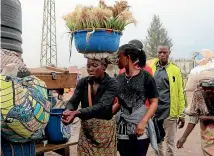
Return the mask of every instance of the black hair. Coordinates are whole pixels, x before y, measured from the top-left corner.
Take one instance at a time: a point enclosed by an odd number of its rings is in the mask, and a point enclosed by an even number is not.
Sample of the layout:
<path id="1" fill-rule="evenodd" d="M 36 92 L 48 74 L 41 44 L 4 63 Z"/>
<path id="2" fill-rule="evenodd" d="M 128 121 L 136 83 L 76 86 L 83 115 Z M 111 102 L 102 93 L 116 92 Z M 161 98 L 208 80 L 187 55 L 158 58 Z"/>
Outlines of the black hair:
<path id="1" fill-rule="evenodd" d="M 119 49 L 119 53 L 122 52 L 126 55 L 124 56 L 130 56 L 130 57 L 133 62 L 138 61 L 137 63 L 140 68 L 141 66 L 141 68 L 145 66 L 146 64 L 146 55 L 144 51 L 145 50 L 140 49 L 133 44 L 126 44 L 122 45 Z"/>
<path id="2" fill-rule="evenodd" d="M 130 41 L 129 40 L 128 44 L 132 44 L 136 46 L 137 48 L 142 49 L 143 49 L 143 44 L 140 40 L 134 39 Z"/>
<path id="3" fill-rule="evenodd" d="M 160 43 L 158 47 L 162 46 L 167 47 L 168 47 L 170 53 L 171 51 L 171 47 L 167 44 L 165 44 L 161 43 L 161 45 Z"/>

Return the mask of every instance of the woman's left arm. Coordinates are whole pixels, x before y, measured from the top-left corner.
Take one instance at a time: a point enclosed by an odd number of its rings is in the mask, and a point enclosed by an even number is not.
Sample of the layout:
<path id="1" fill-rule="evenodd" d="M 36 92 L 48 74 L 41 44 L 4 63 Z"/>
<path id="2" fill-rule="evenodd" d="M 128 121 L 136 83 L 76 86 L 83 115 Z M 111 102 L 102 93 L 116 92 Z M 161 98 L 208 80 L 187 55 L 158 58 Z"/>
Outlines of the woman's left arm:
<path id="1" fill-rule="evenodd" d="M 150 105 L 148 110 L 146 114 L 137 125 L 136 130 L 136 135 L 139 136 L 143 135 L 144 133 L 144 131 L 146 127 L 148 121 L 155 113 L 157 109 L 158 105 L 157 102 L 158 104 L 158 98 L 151 98 L 153 99 L 149 99 L 149 101 Z"/>
<path id="2" fill-rule="evenodd" d="M 144 134 L 144 130 L 146 126 L 149 119 L 154 116 L 155 113 L 157 109 L 158 105 L 158 93 L 157 89 L 156 84 L 152 76 L 149 75 L 147 81 L 145 83 L 145 88 L 146 92 L 145 97 L 148 98 L 149 102 L 149 107 L 147 112 L 144 117 L 143 117 L 138 125 L 137 124 L 136 131 L 136 135 L 139 136 L 140 136 Z"/>
<path id="3" fill-rule="evenodd" d="M 153 98 L 149 99 L 149 101 L 150 105 L 146 114 L 145 115 L 137 125 L 136 128 L 136 135 L 139 136 L 143 135 L 144 133 L 145 128 L 149 119 L 154 115 L 157 109 L 158 98 Z"/>
<path id="4" fill-rule="evenodd" d="M 144 122 L 146 122 L 152 117 L 153 117 L 157 109 L 158 105 L 158 98 L 151 98 L 150 100 L 149 98 L 149 103 L 150 105 L 147 112 L 143 118 L 141 119 L 144 120 Z"/>
<path id="5" fill-rule="evenodd" d="M 155 113 L 157 109 L 158 105 L 158 92 L 156 84 L 154 78 L 150 75 L 148 75 L 147 81 L 145 83 L 146 97 L 149 101 L 149 105 L 150 105 L 147 112 L 143 118 L 142 120 L 146 121 L 147 122 Z"/>

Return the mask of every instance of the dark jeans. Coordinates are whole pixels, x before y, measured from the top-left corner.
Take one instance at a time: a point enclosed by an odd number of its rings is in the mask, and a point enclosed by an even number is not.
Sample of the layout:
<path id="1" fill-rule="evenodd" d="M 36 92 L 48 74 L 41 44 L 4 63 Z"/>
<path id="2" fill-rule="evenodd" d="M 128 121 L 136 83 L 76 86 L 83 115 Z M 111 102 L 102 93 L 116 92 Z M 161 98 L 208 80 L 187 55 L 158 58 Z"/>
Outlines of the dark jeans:
<path id="1" fill-rule="evenodd" d="M 119 138 L 118 143 L 118 150 L 120 154 L 120 156 L 146 156 L 150 141 L 148 140 L 150 139 L 135 140 L 137 139 L 125 140 L 120 140 Z"/>
<path id="2" fill-rule="evenodd" d="M 1 148 L 3 156 L 35 156 L 35 146 L 34 142 L 22 143 L 9 143 L 8 141 L 4 140 L 2 140 L 1 144 Z"/>

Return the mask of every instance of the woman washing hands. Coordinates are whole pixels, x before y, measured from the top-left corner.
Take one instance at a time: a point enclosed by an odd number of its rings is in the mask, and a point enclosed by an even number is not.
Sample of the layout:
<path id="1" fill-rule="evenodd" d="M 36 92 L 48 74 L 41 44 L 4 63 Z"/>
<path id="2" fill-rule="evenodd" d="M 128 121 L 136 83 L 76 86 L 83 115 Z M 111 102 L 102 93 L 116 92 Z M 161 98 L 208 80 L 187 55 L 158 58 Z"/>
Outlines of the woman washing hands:
<path id="1" fill-rule="evenodd" d="M 155 82 L 151 75 L 147 72 L 143 70 L 135 68 L 136 64 L 140 67 L 144 67 L 146 63 L 146 57 L 145 53 L 142 49 L 138 49 L 135 45 L 131 44 L 125 44 L 119 48 L 118 67 L 121 69 L 125 68 L 126 72 L 118 76 L 117 79 L 119 83 L 118 102 L 113 108 L 114 112 L 117 112 L 116 108 L 120 108 L 118 113 L 116 114 L 118 141 L 118 150 L 121 156 L 146 156 L 147 151 L 150 143 L 151 143 L 154 149 L 158 151 L 156 138 L 154 130 L 154 126 L 151 118 L 154 114 L 156 112 L 158 100 L 158 94 Z M 147 98 L 150 106 L 148 109 L 145 105 Z"/>
<path id="2" fill-rule="evenodd" d="M 63 113 L 62 118 L 62 122 L 66 125 L 72 123 L 75 118 L 75 117 L 79 116 L 77 115 L 82 113 L 79 111 L 75 111 L 65 110 Z"/>
<path id="3" fill-rule="evenodd" d="M 116 79 L 110 77 L 105 71 L 107 67 L 108 62 L 106 58 L 101 58 L 102 55 L 97 54 L 93 54 L 93 58 L 88 58 L 87 65 L 87 69 L 89 76 L 84 78 L 80 79 L 75 90 L 74 94 L 66 106 L 67 110 L 63 112 L 62 121 L 64 124 L 68 124 L 72 123 L 76 116 L 82 120 L 81 123 L 80 137 L 79 138 L 77 151 L 79 155 L 86 155 L 90 156 L 99 155 L 105 155 L 114 156 L 117 154 L 116 137 L 116 124 L 114 119 L 111 118 L 113 117 L 112 108 L 113 102 L 118 90 L 118 83 Z M 77 109 L 80 102 L 81 102 L 82 109 L 78 110 Z M 90 57 L 90 55 L 87 56 Z M 108 129 L 108 131 L 105 130 Z"/>

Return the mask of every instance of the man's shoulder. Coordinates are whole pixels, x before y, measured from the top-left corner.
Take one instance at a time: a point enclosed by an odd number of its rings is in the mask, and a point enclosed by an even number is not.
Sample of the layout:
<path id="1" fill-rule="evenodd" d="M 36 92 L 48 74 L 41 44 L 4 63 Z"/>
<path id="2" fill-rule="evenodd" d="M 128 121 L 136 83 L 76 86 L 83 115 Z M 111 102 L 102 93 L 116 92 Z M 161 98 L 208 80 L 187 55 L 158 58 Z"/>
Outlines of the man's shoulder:
<path id="1" fill-rule="evenodd" d="M 181 72 L 181 70 L 174 62 L 170 62 L 169 65 L 168 65 L 171 70 L 171 71 L 176 72 Z"/>
<path id="2" fill-rule="evenodd" d="M 180 69 L 179 68 L 174 62 L 170 62 L 169 65 L 170 66 L 176 69 Z"/>

